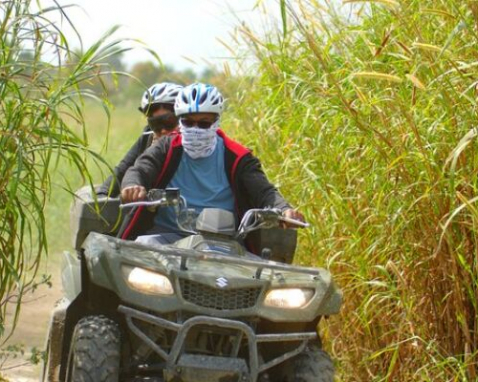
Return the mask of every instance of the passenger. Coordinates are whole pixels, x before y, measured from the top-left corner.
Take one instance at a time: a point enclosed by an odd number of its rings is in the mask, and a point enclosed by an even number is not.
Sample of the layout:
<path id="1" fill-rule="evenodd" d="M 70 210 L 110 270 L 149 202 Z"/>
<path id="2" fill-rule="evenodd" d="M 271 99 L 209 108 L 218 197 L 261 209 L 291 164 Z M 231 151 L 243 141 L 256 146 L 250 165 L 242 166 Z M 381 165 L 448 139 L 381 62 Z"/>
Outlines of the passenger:
<path id="1" fill-rule="evenodd" d="M 122 184 L 121 197 L 124 203 L 143 200 L 148 189 L 173 187 L 178 188 L 187 201 L 189 208 L 194 208 L 198 212 L 205 208 L 220 208 L 233 212 L 238 222 L 248 209 L 272 207 L 280 209 L 285 217 L 304 221 L 303 215 L 291 207 L 272 184 L 268 180 L 261 167 L 259 160 L 245 147 L 229 138 L 219 127 L 224 100 L 218 89 L 210 85 L 196 83 L 182 89 L 175 102 L 175 112 L 179 120 L 179 134 L 169 136 L 160 140 L 158 144 L 148 149 L 125 174 Z M 160 208 L 154 213 L 140 206 L 132 212 L 123 225 L 120 234 L 123 239 L 134 239 L 138 236 L 145 235 L 137 241 L 149 244 L 156 243 L 171 243 L 187 235 L 178 228 L 172 208 Z"/>
<path id="2" fill-rule="evenodd" d="M 149 89 L 144 92 L 141 101 L 141 106 L 137 108 L 147 117 L 148 124 L 143 130 L 142 134 L 120 162 L 114 169 L 114 176 L 109 176 L 103 184 L 96 189 L 97 195 L 102 196 L 110 195 L 112 197 L 118 196 L 120 192 L 120 185 L 124 175 L 129 167 L 133 165 L 135 161 L 142 153 L 162 136 L 169 134 L 177 130 L 178 126 L 178 120 L 174 113 L 174 103 L 179 91 L 184 87 L 173 83 L 164 82 L 152 85 Z M 117 181 L 113 182 L 114 178 Z"/>

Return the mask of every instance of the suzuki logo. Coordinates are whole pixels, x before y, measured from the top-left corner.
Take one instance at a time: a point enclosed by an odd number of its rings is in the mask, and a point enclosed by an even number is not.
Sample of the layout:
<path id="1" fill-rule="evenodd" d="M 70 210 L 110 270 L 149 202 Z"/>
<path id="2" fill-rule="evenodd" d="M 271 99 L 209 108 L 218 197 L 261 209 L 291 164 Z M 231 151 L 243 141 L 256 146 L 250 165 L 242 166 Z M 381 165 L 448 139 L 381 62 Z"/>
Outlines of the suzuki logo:
<path id="1" fill-rule="evenodd" d="M 221 287 L 219 288 L 223 288 L 227 286 L 228 284 L 228 280 L 226 278 L 222 277 L 216 279 L 216 286 Z"/>

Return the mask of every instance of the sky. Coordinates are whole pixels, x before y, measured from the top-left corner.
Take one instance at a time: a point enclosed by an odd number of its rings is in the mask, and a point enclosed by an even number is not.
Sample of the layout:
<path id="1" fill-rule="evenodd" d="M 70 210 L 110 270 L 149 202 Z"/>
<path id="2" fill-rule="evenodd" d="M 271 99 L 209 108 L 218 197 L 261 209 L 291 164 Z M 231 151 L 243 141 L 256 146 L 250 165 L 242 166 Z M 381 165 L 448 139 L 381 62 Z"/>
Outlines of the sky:
<path id="1" fill-rule="evenodd" d="M 67 13 L 74 23 L 81 36 L 85 46 L 90 45 L 112 26 L 118 24 L 122 26 L 117 36 L 135 38 L 145 43 L 157 53 L 165 64 L 170 64 L 179 69 L 191 68 L 198 72 L 211 64 L 221 67 L 223 60 L 231 60 L 231 53 L 219 42 L 218 38 L 229 43 L 231 40 L 230 35 L 239 23 L 244 22 L 251 26 L 260 24 L 263 17 L 259 7 L 254 8 L 258 0 L 109 0 L 57 0 L 62 5 L 75 3 L 78 7 L 68 8 Z M 136 62 L 150 59 L 150 54 L 139 48 L 125 55 L 125 63 L 130 67 Z M 75 35 L 66 22 L 62 23 L 63 32 L 70 38 Z M 271 0 L 272 8 L 271 14 L 280 12 L 278 2 Z M 41 4 L 48 4 L 52 0 L 45 0 Z"/>

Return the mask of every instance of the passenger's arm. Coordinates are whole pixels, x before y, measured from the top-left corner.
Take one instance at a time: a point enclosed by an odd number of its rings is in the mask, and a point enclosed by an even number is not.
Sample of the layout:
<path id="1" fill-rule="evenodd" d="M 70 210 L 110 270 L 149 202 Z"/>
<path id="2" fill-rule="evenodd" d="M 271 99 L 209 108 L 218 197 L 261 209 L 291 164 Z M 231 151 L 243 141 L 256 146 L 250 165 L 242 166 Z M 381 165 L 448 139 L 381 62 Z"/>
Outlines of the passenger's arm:
<path id="1" fill-rule="evenodd" d="M 119 195 L 120 191 L 120 186 L 124 176 L 129 167 L 133 166 L 136 160 L 144 151 L 148 145 L 148 141 L 150 137 L 147 135 L 141 135 L 129 150 L 119 164 L 115 167 L 113 171 L 114 175 L 110 175 L 105 181 L 102 185 L 97 188 L 97 194 L 101 194 L 106 195 L 110 194 L 110 196 L 114 197 Z"/>
<path id="2" fill-rule="evenodd" d="M 170 140 L 164 137 L 156 144 L 148 148 L 136 161 L 133 166 L 128 169 L 125 174 L 121 186 L 121 197 L 124 202 L 132 202 L 144 199 L 147 190 L 151 189 L 154 185 L 163 167 L 164 162 L 169 146 Z"/>

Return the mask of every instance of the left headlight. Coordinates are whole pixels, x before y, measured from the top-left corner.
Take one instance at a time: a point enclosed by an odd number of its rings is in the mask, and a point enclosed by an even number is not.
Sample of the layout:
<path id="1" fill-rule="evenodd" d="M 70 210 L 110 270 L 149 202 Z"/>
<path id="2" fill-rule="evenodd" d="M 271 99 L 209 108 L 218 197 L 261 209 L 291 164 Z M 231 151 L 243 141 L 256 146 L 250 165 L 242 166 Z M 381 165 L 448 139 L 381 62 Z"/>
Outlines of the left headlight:
<path id="1" fill-rule="evenodd" d="M 283 288 L 279 289 L 274 289 L 268 292 L 263 303 L 267 306 L 282 308 L 288 309 L 301 308 L 307 304 L 312 297 L 314 293 L 314 289 L 290 288 Z"/>
<path id="2" fill-rule="evenodd" d="M 152 271 L 137 267 L 132 268 L 124 266 L 123 269 L 127 282 L 131 288 L 135 289 L 141 292 L 151 294 L 170 295 L 174 294 L 174 289 L 169 279 L 164 275 Z"/>

